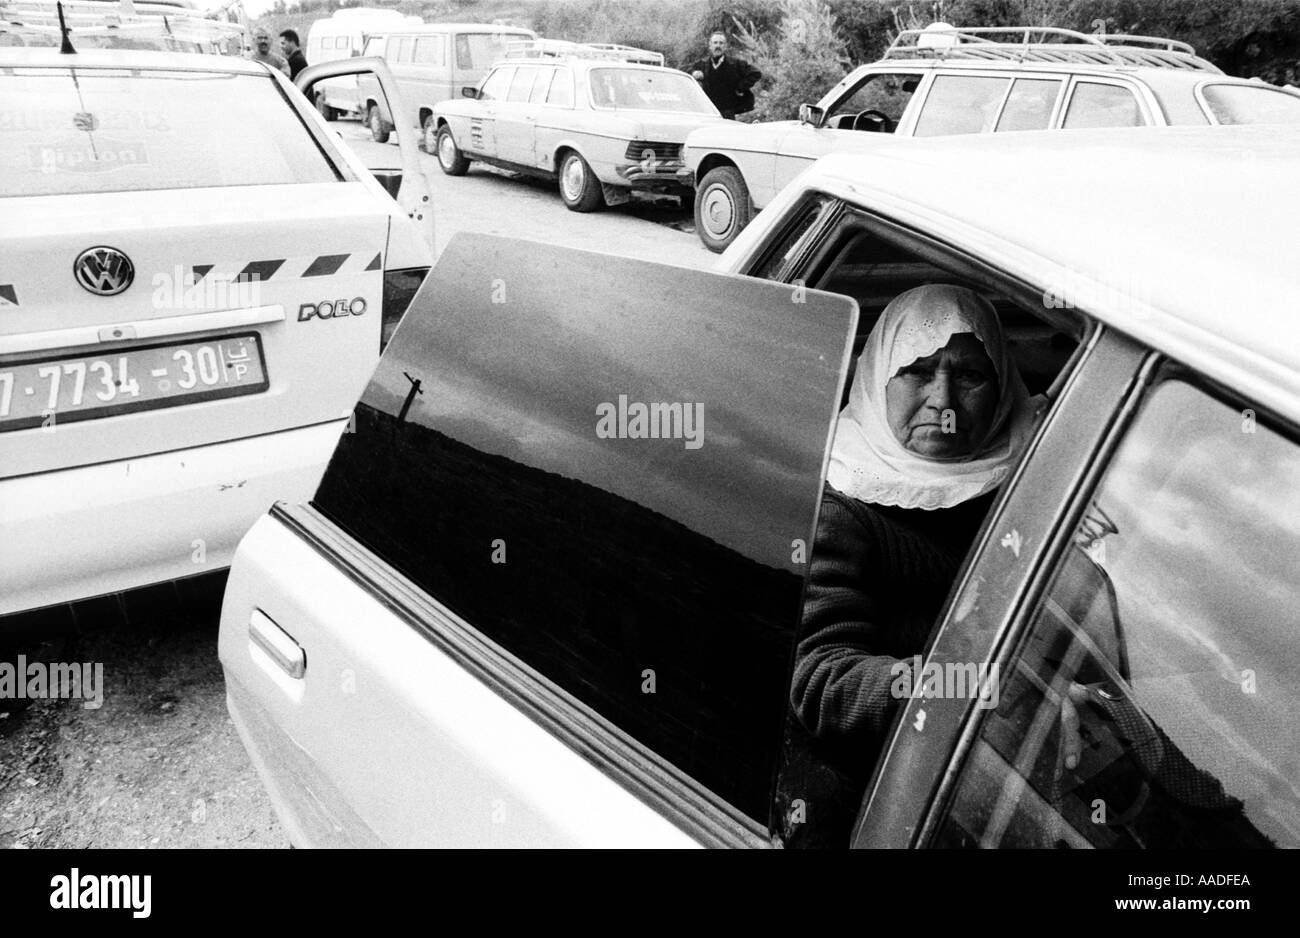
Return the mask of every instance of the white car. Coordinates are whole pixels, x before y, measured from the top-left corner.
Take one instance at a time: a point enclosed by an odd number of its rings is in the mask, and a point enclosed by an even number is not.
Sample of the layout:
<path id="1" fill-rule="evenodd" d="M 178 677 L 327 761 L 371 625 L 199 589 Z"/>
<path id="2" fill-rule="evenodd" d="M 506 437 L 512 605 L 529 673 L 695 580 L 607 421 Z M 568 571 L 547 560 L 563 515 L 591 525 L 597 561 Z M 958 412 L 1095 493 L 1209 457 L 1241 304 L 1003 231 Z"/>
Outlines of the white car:
<path id="1" fill-rule="evenodd" d="M 592 47 L 543 41 L 522 44 L 514 56 L 497 64 L 478 88 L 464 88 L 467 98 L 439 103 L 426 130 L 444 173 L 462 176 L 474 160 L 557 181 L 565 206 L 581 213 L 628 201 L 633 190 L 680 194 L 689 186 L 689 176 L 681 157 L 683 141 L 691 130 L 724 122 L 696 81 L 679 71 L 643 62 L 657 54 L 621 47 Z"/>
<path id="2" fill-rule="evenodd" d="M 876 154 L 827 157 L 785 190 L 708 273 L 491 236 L 459 235 L 449 244 L 382 359 L 313 499 L 274 507 L 241 542 L 227 586 L 218 641 L 231 715 L 295 846 L 546 846 L 1237 847 L 1300 846 L 1300 765 L 1297 761 L 1300 577 L 1300 281 L 1289 235 L 1300 212 L 1300 128 L 1255 127 L 970 137 L 883 146 Z M 878 757 L 834 803 L 823 797 L 832 766 L 796 746 L 791 677 L 832 435 L 855 355 L 886 305 L 901 292 L 925 283 L 962 283 L 990 300 L 1029 392 L 1043 397 L 1025 444 L 936 610 L 921 672 L 1002 674 L 994 687 L 901 691 Z M 1067 687 L 1081 751 L 1068 765 Z M 508 308 L 493 302 L 493 283 L 508 290 Z"/>
<path id="3" fill-rule="evenodd" d="M 904 30 L 880 61 L 856 68 L 812 106 L 804 105 L 799 120 L 746 124 L 733 122 L 695 131 L 686 141 L 685 160 L 694 177 L 696 231 L 707 248 L 722 251 L 779 191 L 818 158 L 832 152 L 871 154 L 885 139 L 1057 129 L 1257 123 L 1300 123 L 1300 95 L 1259 81 L 1228 77 L 1184 43 L 1147 37 L 1086 35 L 1066 30 L 1042 28 L 981 28 L 944 31 Z"/>
<path id="4" fill-rule="evenodd" d="M 239 539 L 274 500 L 310 495 L 391 330 L 431 264 L 431 212 L 414 145 L 407 146 L 403 171 L 377 178 L 343 144 L 298 90 L 273 69 L 235 57 L 138 51 L 0 48 L 0 88 L 7 103 L 0 122 L 0 374 L 0 615 L 31 611 L 224 569 Z M 382 61 L 352 59 L 305 69 L 299 87 L 326 76 L 385 69 Z"/>

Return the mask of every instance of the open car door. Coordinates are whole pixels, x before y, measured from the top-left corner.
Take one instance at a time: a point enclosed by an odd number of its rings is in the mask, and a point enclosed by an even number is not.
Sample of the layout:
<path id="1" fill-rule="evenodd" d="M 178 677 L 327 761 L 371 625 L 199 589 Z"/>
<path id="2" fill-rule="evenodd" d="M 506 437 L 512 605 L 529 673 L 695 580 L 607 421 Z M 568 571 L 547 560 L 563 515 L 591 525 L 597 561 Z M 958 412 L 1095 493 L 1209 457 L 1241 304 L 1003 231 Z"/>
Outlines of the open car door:
<path id="1" fill-rule="evenodd" d="M 310 506 L 279 506 L 244 539 L 233 566 L 222 615 L 220 649 L 232 715 L 295 845 L 770 845 L 771 797 L 804 582 L 833 426 L 856 327 L 857 305 L 843 297 L 762 281 L 481 235 L 454 237 L 398 327 Z"/>

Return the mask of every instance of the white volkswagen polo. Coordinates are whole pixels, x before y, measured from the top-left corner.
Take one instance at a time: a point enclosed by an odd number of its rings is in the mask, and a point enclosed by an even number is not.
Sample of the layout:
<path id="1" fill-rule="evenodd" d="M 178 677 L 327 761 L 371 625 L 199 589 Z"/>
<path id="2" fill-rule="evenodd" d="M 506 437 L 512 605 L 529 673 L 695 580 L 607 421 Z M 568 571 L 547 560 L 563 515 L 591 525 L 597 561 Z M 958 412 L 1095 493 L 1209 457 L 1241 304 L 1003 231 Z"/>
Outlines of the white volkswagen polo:
<path id="1" fill-rule="evenodd" d="M 68 54 L 45 48 L 0 49 L 0 159 L 6 168 L 0 183 L 0 617 L 222 569 L 243 533 L 276 499 L 309 497 L 380 352 L 382 330 L 393 325 L 431 264 L 429 191 L 418 171 L 375 176 L 348 151 L 294 86 L 261 64 L 222 56 L 94 49 Z M 386 72 L 382 61 L 356 59 L 315 67 L 301 82 L 371 68 Z M 404 167 L 417 166 L 413 144 Z"/>

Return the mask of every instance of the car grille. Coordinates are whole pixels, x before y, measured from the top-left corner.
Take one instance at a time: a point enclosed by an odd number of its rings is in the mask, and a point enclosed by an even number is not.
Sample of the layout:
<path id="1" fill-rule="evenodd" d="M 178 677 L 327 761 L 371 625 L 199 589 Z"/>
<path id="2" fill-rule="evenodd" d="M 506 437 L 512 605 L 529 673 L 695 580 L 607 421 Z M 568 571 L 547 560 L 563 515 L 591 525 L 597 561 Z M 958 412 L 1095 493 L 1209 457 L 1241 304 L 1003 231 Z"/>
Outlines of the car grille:
<path id="1" fill-rule="evenodd" d="M 624 158 L 631 161 L 642 161 L 646 156 L 646 151 L 653 151 L 655 160 L 664 161 L 677 161 L 681 160 L 682 143 L 673 143 L 638 141 L 631 141 L 628 146 Z"/>

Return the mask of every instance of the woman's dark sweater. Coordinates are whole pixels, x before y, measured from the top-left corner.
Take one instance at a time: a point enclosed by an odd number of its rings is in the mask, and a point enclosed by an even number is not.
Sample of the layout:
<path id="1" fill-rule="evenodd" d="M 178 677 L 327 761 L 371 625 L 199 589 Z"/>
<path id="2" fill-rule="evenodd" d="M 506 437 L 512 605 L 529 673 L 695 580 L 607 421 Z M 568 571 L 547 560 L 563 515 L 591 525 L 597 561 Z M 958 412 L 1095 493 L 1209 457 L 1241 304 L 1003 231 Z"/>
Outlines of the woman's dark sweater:
<path id="1" fill-rule="evenodd" d="M 963 560 L 993 500 L 993 492 L 948 509 L 928 510 L 866 504 L 828 487 L 824 490 L 791 688 L 791 705 L 798 722 L 787 731 L 787 745 L 803 751 L 787 757 L 787 776 L 783 783 L 783 802 L 801 796 L 789 786 L 824 789 L 827 770 L 839 780 L 838 813 L 848 812 L 849 824 L 900 702 L 891 693 L 894 663 L 922 652 Z M 809 773 L 809 759 L 825 765 L 825 770 Z"/>

